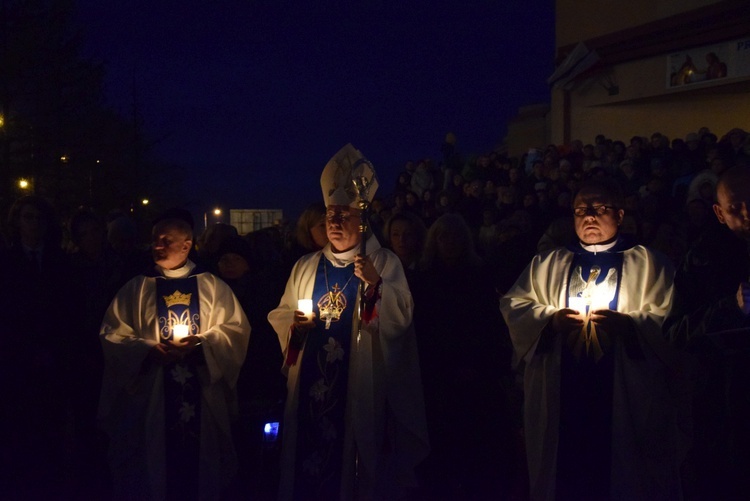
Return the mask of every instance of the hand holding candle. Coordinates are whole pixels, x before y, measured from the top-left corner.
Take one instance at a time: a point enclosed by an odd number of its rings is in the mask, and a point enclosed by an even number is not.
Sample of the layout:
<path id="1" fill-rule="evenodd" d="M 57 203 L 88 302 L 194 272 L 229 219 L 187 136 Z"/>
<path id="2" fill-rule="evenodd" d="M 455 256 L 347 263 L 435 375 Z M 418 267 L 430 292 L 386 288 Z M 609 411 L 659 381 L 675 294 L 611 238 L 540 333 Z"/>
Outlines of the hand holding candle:
<path id="1" fill-rule="evenodd" d="M 581 329 L 584 325 L 585 311 L 585 306 L 581 314 L 577 313 L 573 308 L 565 308 L 557 311 L 552 317 L 550 323 L 554 332 L 559 333 L 567 333 L 577 329 Z"/>
<path id="2" fill-rule="evenodd" d="M 592 310 L 591 315 L 591 320 L 600 328 L 609 334 L 615 336 L 624 336 L 637 330 L 633 324 L 630 316 L 626 314 L 614 310 L 610 310 L 605 308 L 605 309 Z"/>
<path id="3" fill-rule="evenodd" d="M 307 316 L 313 312 L 313 308 L 312 299 L 298 299 L 298 305 L 297 309 L 302 312 Z"/>
<path id="4" fill-rule="evenodd" d="M 580 314 L 582 318 L 585 318 L 587 313 L 586 309 L 587 305 L 587 301 L 585 298 L 572 296 L 568 298 L 569 308 L 575 310 Z"/>
<path id="5" fill-rule="evenodd" d="M 298 305 L 297 310 L 294 315 L 293 324 L 295 328 L 307 331 L 315 326 L 314 320 L 316 316 L 313 310 L 313 306 L 312 299 L 298 299 Z"/>
<path id="6" fill-rule="evenodd" d="M 184 324 L 176 324 L 172 326 L 173 342 L 180 342 L 189 335 L 189 326 Z"/>

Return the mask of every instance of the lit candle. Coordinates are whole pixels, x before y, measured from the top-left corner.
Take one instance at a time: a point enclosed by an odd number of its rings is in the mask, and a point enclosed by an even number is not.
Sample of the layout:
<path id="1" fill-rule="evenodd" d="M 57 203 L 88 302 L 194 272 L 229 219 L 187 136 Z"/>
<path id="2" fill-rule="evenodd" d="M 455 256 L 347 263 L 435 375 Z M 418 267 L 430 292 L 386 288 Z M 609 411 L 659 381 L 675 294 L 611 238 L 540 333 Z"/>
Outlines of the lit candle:
<path id="1" fill-rule="evenodd" d="M 587 302 L 586 298 L 580 297 L 569 297 L 568 302 L 570 310 L 571 309 L 578 311 L 582 316 L 586 317 L 586 310 Z"/>
<path id="2" fill-rule="evenodd" d="M 312 299 L 298 299 L 298 307 L 297 309 L 303 312 L 306 316 L 310 315 L 313 311 L 313 306 Z"/>
<path id="3" fill-rule="evenodd" d="M 591 309 L 596 310 L 609 309 L 610 305 L 610 302 L 614 299 L 615 293 L 614 289 L 610 287 L 606 284 L 601 284 L 597 289 L 593 295 L 591 299 Z"/>
<path id="4" fill-rule="evenodd" d="M 599 297 L 595 297 L 592 301 L 591 308 L 592 310 L 596 310 L 609 309 L 609 301 L 605 298 Z"/>
<path id="5" fill-rule="evenodd" d="M 183 339 L 188 336 L 189 332 L 189 326 L 184 324 L 177 324 L 172 327 L 173 341 L 179 341 Z"/>

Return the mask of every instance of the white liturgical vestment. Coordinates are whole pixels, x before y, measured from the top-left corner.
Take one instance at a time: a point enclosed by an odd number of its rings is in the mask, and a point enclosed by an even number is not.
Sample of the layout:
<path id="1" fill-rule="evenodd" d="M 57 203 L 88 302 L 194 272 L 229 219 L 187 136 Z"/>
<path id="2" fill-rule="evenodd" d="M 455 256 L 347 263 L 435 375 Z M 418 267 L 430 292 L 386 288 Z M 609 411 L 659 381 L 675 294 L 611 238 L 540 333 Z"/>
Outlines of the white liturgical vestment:
<path id="1" fill-rule="evenodd" d="M 121 288 L 106 312 L 100 333 L 105 359 L 105 369 L 98 417 L 110 440 L 110 461 L 116 495 L 136 499 L 163 499 L 165 494 L 165 450 L 164 369 L 148 360 L 149 350 L 160 342 L 157 308 L 156 277 L 141 275 L 132 279 Z M 179 270 L 167 270 L 157 267 L 157 272 L 169 279 L 185 278 L 195 274 L 199 294 L 200 320 L 199 335 L 206 364 L 197 375 L 201 385 L 200 446 L 200 499 L 218 499 L 222 488 L 236 471 L 237 463 L 230 428 L 230 411 L 238 375 L 246 354 L 251 328 L 240 305 L 227 284 L 208 272 L 194 272 L 195 264 L 189 261 Z"/>

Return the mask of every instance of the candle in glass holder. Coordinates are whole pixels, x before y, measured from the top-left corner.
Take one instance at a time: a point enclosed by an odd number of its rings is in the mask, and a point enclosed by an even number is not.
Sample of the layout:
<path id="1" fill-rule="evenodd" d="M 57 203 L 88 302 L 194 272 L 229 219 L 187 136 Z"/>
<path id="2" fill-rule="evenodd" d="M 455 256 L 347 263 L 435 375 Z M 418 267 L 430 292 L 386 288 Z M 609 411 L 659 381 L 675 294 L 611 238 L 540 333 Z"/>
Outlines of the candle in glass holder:
<path id="1" fill-rule="evenodd" d="M 592 297 L 591 306 L 591 310 L 609 309 L 610 302 L 614 296 L 614 293 L 607 288 L 603 288 L 598 291 L 598 294 L 596 294 Z"/>
<path id="2" fill-rule="evenodd" d="M 578 311 L 581 316 L 586 317 L 586 310 L 587 302 L 586 298 L 578 297 L 569 297 L 568 302 L 569 308 Z"/>
<path id="3" fill-rule="evenodd" d="M 189 326 L 184 324 L 177 324 L 172 327 L 173 341 L 179 341 L 183 339 L 188 336 L 189 332 Z"/>
<path id="4" fill-rule="evenodd" d="M 298 310 L 302 311 L 306 316 L 310 315 L 313 311 L 313 306 L 312 299 L 298 299 Z"/>

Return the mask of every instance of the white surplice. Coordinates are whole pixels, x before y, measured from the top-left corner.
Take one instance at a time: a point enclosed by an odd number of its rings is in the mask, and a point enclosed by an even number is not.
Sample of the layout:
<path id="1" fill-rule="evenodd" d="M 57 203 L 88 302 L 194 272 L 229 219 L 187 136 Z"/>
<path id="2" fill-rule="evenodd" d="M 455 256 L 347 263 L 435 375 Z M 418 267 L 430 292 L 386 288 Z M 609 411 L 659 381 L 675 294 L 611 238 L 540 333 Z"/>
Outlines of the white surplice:
<path id="1" fill-rule="evenodd" d="M 682 400 L 679 381 L 679 362 L 662 335 L 661 325 L 672 301 L 674 271 L 669 261 L 640 245 L 623 251 L 622 275 L 617 311 L 630 316 L 644 359 L 630 359 L 620 340 L 616 338 L 613 398 L 612 449 L 612 499 L 672 499 L 680 493 L 678 467 L 684 452 L 685 438 L 679 425 Z M 557 335 L 551 353 L 535 353 L 541 334 L 557 310 L 565 308 L 569 271 L 574 254 L 569 249 L 559 248 L 536 256 L 501 300 L 500 307 L 510 331 L 516 363 L 525 362 L 524 383 L 524 424 L 531 493 L 532 500 L 551 500 L 555 498 L 557 448 L 559 432 L 561 350 L 565 349 L 563 335 Z M 582 464 L 580 482 L 586 482 L 586 465 Z"/>
<path id="2" fill-rule="evenodd" d="M 346 450 L 351 451 L 355 443 L 358 454 L 359 468 L 358 489 L 370 491 L 371 495 L 384 495 L 414 485 L 413 469 L 429 452 L 420 371 L 415 336 L 412 326 L 413 302 L 400 261 L 391 251 L 381 248 L 373 237 L 366 243 L 367 253 L 382 279 L 382 295 L 377 318 L 363 327 L 358 340 L 357 315 L 359 300 L 355 306 L 352 329 L 352 344 L 347 401 L 347 437 Z M 304 256 L 295 264 L 278 307 L 269 313 L 268 319 L 277 333 L 285 359 L 289 344 L 292 322 L 298 299 L 312 298 L 318 263 L 325 256 L 336 266 L 345 266 L 353 261 L 358 249 L 335 255 L 328 244 L 323 250 Z M 304 353 L 303 348 L 295 365 L 286 368 L 288 393 L 283 426 L 283 445 L 281 465 L 280 500 L 291 499 L 294 489 L 295 447 L 297 436 L 298 375 Z M 354 464 L 345 457 L 342 498 L 346 498 L 351 490 L 347 482 L 354 478 Z"/>
<path id="3" fill-rule="evenodd" d="M 102 427 L 110 437 L 110 463 L 116 497 L 147 499 L 163 499 L 165 488 L 165 457 L 163 368 L 147 361 L 149 351 L 160 339 L 158 320 L 156 289 L 156 278 L 142 275 L 132 279 L 122 287 L 110 305 L 103 320 L 100 333 L 105 359 L 105 369 L 98 417 Z M 200 479 L 200 499 L 218 499 L 222 488 L 236 471 L 237 463 L 230 428 L 230 407 L 233 403 L 237 379 L 246 354 L 250 331 L 250 325 L 238 301 L 227 284 L 211 273 L 198 273 L 196 277 L 200 303 L 200 337 L 206 365 L 200 368 L 198 376 L 201 384 Z M 177 270 L 157 269 L 167 279 L 187 278 L 196 265 L 189 260 L 185 266 Z"/>

